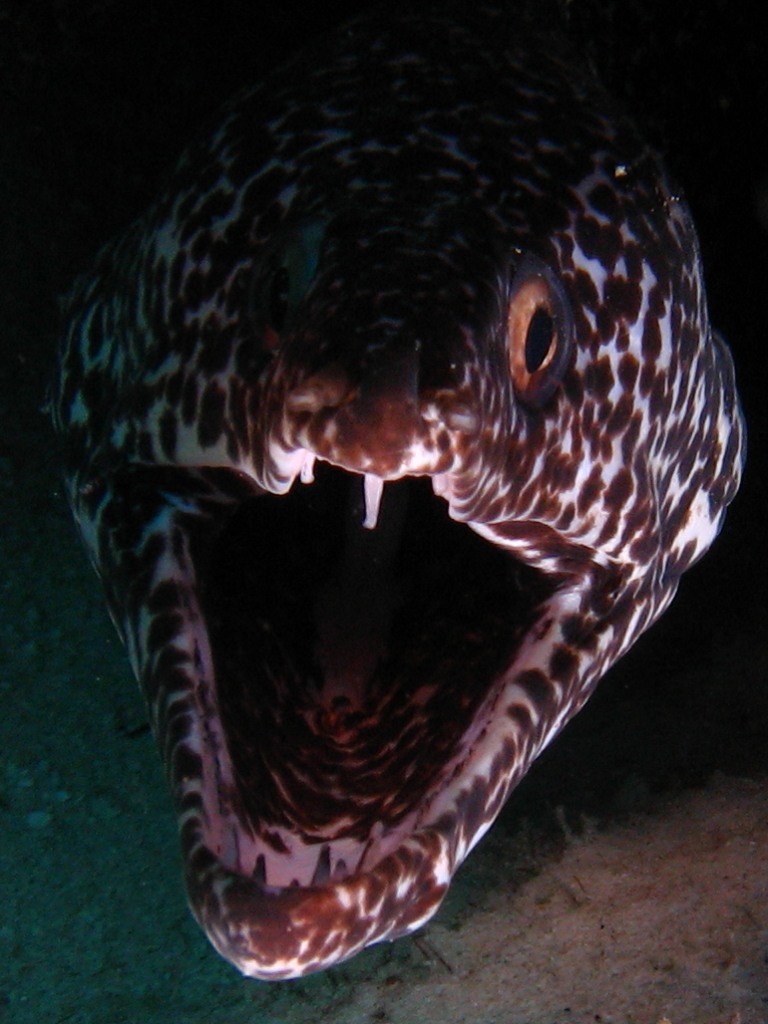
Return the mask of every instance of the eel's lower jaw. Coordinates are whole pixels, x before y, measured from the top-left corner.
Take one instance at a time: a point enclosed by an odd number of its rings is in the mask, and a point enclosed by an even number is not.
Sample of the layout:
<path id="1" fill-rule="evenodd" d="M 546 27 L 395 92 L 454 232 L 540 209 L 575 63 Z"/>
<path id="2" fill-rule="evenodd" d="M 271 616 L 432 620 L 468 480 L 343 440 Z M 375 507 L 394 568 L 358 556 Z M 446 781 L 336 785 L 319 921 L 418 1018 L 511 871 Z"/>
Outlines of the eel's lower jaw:
<path id="1" fill-rule="evenodd" d="M 549 705 L 558 703 L 557 688 L 545 693 L 547 669 L 569 594 L 450 519 L 428 480 L 387 484 L 374 530 L 362 528 L 380 494 L 363 493 L 360 478 L 319 466 L 320 484 L 297 486 L 286 496 L 260 496 L 244 504 L 225 527 L 198 583 L 200 608 L 191 620 L 196 714 L 188 770 L 174 776 L 190 905 L 213 945 L 245 974 L 271 980 L 300 976 L 348 958 L 371 943 L 401 936 L 423 925 L 436 911 L 458 866 L 494 820 L 510 790 L 556 728 Z M 285 529 L 287 545 L 276 542 Z"/>
<path id="2" fill-rule="evenodd" d="M 342 881 L 316 886 L 287 886 L 274 891 L 225 867 L 198 837 L 193 836 L 185 858 L 185 878 L 191 910 L 217 951 L 247 976 L 268 980 L 281 980 L 299 977 L 340 963 L 373 943 L 395 939 L 419 928 L 433 916 L 446 893 L 455 865 L 451 856 L 450 828 L 426 827 L 403 841 L 397 850 L 366 871 L 359 871 Z"/>

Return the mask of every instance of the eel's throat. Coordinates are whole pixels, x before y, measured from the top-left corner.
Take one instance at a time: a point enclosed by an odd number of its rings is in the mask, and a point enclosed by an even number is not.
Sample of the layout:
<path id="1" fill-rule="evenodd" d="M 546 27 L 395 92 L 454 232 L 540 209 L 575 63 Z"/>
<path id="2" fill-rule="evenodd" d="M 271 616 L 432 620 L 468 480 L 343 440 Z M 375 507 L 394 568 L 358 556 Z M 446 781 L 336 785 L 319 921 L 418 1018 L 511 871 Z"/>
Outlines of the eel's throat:
<path id="1" fill-rule="evenodd" d="M 320 464 L 310 487 L 297 483 L 287 496 L 260 496 L 242 505 L 221 534 L 202 587 L 202 606 L 212 658 L 218 708 L 234 793 L 220 824 L 224 834 L 206 839 L 230 870 L 258 879 L 266 888 L 318 885 L 369 869 L 429 817 L 430 806 L 468 759 L 497 687 L 538 609 L 552 590 L 540 576 L 449 519 L 443 502 L 433 496 L 429 480 L 404 479 L 386 484 L 381 495 L 360 477 Z M 376 528 L 366 528 L 378 499 Z"/>

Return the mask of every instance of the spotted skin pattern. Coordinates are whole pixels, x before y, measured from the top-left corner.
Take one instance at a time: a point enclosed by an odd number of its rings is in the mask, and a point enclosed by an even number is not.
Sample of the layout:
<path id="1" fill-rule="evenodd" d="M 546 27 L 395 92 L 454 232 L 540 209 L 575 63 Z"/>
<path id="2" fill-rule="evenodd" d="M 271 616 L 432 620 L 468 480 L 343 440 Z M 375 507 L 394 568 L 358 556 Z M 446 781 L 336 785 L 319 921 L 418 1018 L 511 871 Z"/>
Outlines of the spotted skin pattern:
<path id="1" fill-rule="evenodd" d="M 69 501 L 144 694 L 177 808 L 190 907 L 215 947 L 244 973 L 267 979 L 298 977 L 418 928 L 436 911 L 454 873 L 542 748 L 584 703 L 602 674 L 667 607 L 682 573 L 707 549 L 739 484 L 744 435 L 729 353 L 709 325 L 696 237 L 687 209 L 653 154 L 589 78 L 509 18 L 478 10 L 466 24 L 428 15 L 402 17 L 394 26 L 364 19 L 320 43 L 229 105 L 213 131 L 188 148 L 158 203 L 117 242 L 106 247 L 72 293 L 52 404 L 55 426 L 65 439 Z"/>

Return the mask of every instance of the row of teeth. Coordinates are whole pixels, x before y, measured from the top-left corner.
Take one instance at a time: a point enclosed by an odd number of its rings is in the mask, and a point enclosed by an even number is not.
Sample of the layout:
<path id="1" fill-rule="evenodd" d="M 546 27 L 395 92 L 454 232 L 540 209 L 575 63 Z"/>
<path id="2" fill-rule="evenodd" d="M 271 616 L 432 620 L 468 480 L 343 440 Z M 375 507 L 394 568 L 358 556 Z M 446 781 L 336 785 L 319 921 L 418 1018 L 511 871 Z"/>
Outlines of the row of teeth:
<path id="1" fill-rule="evenodd" d="M 362 524 L 364 528 L 371 530 L 375 528 L 378 522 L 379 513 L 384 484 L 384 479 L 373 474 L 365 473 L 363 477 L 363 493 L 365 513 Z M 299 476 L 302 483 L 308 484 L 314 482 L 314 465 L 317 458 L 312 452 L 306 452 L 300 468 Z M 434 493 L 440 496 L 449 497 L 447 477 L 445 474 L 436 474 L 432 479 Z"/>
<path id="2" fill-rule="evenodd" d="M 384 483 L 383 478 L 370 474 L 364 474 L 363 479 L 364 483 L 363 490 L 365 513 L 362 525 L 367 529 L 374 529 L 378 522 L 379 512 Z M 312 452 L 305 452 L 300 468 L 299 475 L 301 483 L 308 484 L 314 482 L 314 465 L 317 458 Z"/>

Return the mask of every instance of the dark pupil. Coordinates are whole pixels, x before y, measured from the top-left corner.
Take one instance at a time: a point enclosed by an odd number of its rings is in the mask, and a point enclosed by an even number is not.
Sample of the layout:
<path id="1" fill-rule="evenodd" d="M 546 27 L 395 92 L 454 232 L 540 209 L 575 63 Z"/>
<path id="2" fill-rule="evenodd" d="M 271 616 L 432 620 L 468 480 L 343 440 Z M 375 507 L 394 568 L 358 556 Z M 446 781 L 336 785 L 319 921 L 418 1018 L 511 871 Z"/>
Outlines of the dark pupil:
<path id="1" fill-rule="evenodd" d="M 525 347 L 525 361 L 526 369 L 529 374 L 533 373 L 542 366 L 550 350 L 553 341 L 554 331 L 554 322 L 552 316 L 543 308 L 538 308 L 534 314 L 528 326 Z"/>
<path id="2" fill-rule="evenodd" d="M 268 313 L 270 324 L 277 332 L 281 331 L 285 323 L 288 314 L 290 280 L 287 268 L 279 267 L 273 274 L 270 282 L 268 298 Z"/>

